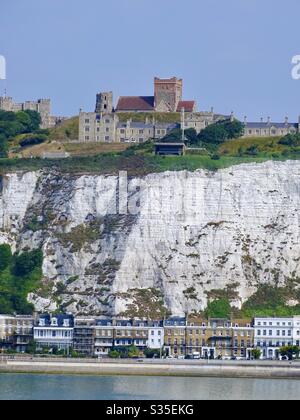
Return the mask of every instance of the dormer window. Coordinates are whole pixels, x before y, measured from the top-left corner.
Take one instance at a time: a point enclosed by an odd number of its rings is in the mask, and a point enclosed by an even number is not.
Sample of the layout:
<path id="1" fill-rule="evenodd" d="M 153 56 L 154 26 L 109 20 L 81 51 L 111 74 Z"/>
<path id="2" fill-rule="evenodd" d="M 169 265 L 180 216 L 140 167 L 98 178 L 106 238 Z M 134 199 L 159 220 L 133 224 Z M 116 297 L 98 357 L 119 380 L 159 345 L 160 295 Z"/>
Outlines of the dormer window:
<path id="1" fill-rule="evenodd" d="M 52 326 L 57 326 L 58 324 L 57 318 L 52 318 L 51 323 Z"/>
<path id="2" fill-rule="evenodd" d="M 65 319 L 64 322 L 64 327 L 69 327 L 70 325 L 70 321 L 67 319 Z"/>
<path id="3" fill-rule="evenodd" d="M 39 322 L 39 326 L 44 327 L 45 325 L 45 320 L 44 319 L 40 319 Z"/>

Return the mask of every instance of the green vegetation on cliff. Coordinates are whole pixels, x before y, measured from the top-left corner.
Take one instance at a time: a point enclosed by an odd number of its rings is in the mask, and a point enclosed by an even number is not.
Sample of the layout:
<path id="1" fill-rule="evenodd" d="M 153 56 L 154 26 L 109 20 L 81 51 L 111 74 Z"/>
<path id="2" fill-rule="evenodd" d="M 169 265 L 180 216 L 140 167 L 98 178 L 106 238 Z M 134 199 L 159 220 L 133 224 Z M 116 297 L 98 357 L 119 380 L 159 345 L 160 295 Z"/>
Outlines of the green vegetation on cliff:
<path id="1" fill-rule="evenodd" d="M 8 112 L 0 110 L 0 158 L 6 157 L 10 146 L 16 136 L 26 133 L 32 133 L 41 134 L 41 132 L 38 133 L 41 121 L 41 118 L 38 112 L 28 110 L 24 111 L 15 112 Z"/>
<path id="2" fill-rule="evenodd" d="M 0 245 L 0 313 L 9 314 L 31 314 L 34 310 L 33 306 L 27 300 L 28 294 L 34 291 L 39 287 L 42 276 L 42 269 L 43 255 L 40 250 L 36 250 L 29 252 L 24 252 L 20 254 L 12 254 L 11 249 L 9 245 Z"/>
<path id="3" fill-rule="evenodd" d="M 300 302 L 300 291 L 299 287 L 300 283 L 300 278 L 288 280 L 284 286 L 274 286 L 266 284 L 260 285 L 257 290 L 243 305 L 241 310 L 236 309 L 231 307 L 231 303 L 238 298 L 232 288 L 229 295 L 229 288 L 222 290 L 216 290 L 208 293 L 209 297 L 214 299 L 209 302 L 204 314 L 208 318 L 227 318 L 232 315 L 236 317 L 248 319 L 258 316 L 275 316 L 282 317 L 300 314 L 300 305 L 299 303 L 294 306 L 290 306 L 289 302 Z"/>

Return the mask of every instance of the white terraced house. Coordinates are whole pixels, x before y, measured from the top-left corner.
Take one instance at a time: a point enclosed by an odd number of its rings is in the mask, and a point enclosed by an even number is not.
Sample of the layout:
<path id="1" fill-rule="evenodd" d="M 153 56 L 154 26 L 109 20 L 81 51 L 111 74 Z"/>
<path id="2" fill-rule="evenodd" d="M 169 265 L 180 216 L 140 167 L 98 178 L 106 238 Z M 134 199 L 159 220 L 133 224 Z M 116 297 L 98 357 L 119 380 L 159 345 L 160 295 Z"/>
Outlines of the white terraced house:
<path id="1" fill-rule="evenodd" d="M 47 315 L 41 315 L 38 319 L 37 323 L 34 328 L 34 339 L 36 342 L 38 349 L 48 348 L 52 349 L 65 350 L 69 350 L 73 346 L 74 324 L 74 320 L 73 316 L 69 315 L 59 315 L 55 316 Z"/>
<path id="2" fill-rule="evenodd" d="M 295 316 L 293 317 L 255 318 L 254 323 L 254 328 L 255 332 L 254 339 L 254 346 L 261 349 L 263 359 L 280 359 L 280 348 L 285 346 L 300 345 L 300 316 Z"/>

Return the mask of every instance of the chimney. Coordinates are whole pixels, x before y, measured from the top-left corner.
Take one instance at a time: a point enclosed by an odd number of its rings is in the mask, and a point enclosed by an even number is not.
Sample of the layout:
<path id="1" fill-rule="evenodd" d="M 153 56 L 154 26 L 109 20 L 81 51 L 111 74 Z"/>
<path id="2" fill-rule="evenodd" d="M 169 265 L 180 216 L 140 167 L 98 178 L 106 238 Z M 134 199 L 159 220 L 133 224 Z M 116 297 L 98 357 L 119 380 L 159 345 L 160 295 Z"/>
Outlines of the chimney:
<path id="1" fill-rule="evenodd" d="M 267 121 L 270 126 L 271 121 L 271 117 L 268 117 Z"/>
<path id="2" fill-rule="evenodd" d="M 263 117 L 262 116 L 260 120 L 262 124 L 264 121 Z"/>
<path id="3" fill-rule="evenodd" d="M 211 107 L 211 114 L 214 114 L 214 107 Z"/>
<path id="4" fill-rule="evenodd" d="M 234 120 L 234 112 L 233 111 L 231 112 L 230 121 L 233 122 Z"/>
<path id="5" fill-rule="evenodd" d="M 244 123 L 246 126 L 247 122 L 247 116 L 244 116 Z"/>
<path id="6" fill-rule="evenodd" d="M 288 125 L 289 119 L 288 117 L 285 117 L 285 125 Z"/>

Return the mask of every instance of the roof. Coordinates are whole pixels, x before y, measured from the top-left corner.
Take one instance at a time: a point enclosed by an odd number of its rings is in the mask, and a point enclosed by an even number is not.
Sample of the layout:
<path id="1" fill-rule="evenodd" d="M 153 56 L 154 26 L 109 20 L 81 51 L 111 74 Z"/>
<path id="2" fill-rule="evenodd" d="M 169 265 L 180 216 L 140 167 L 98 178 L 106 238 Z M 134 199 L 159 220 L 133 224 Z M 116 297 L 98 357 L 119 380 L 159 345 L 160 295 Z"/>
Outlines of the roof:
<path id="1" fill-rule="evenodd" d="M 181 317 L 173 317 L 165 320 L 165 325 L 168 326 L 185 326 L 186 324 L 186 319 Z"/>
<path id="2" fill-rule="evenodd" d="M 117 106 L 116 111 L 124 111 L 122 112 L 131 111 L 154 111 L 154 96 L 130 96 L 128 97 L 120 97 Z"/>
<path id="3" fill-rule="evenodd" d="M 147 129 L 151 129 L 154 127 L 157 129 L 165 129 L 169 131 L 173 130 L 177 128 L 180 128 L 180 124 L 174 123 L 157 123 L 159 124 L 154 123 L 134 122 L 130 122 L 130 127 L 128 128 Z M 120 128 L 127 128 L 127 123 L 118 123 L 117 127 Z"/>
<path id="4" fill-rule="evenodd" d="M 112 326 L 113 324 L 113 323 L 112 319 L 97 319 L 96 321 L 96 325 L 99 326 Z"/>
<path id="5" fill-rule="evenodd" d="M 285 122 L 281 123 L 265 122 L 249 122 L 245 123 L 246 128 L 267 128 L 272 128 L 272 127 L 285 129 L 286 128 L 293 128 L 297 129 L 298 128 L 298 124 L 296 123 L 290 123 L 286 124 Z"/>
<path id="6" fill-rule="evenodd" d="M 185 143 L 183 142 L 169 142 L 165 141 L 167 142 L 159 142 L 155 143 L 155 146 L 160 146 L 158 147 L 167 146 L 172 146 L 181 147 L 185 147 Z"/>
<path id="7" fill-rule="evenodd" d="M 39 320 L 44 320 L 45 324 L 45 326 L 51 326 L 51 320 L 54 318 L 58 319 L 57 320 L 57 327 L 65 327 L 64 322 L 66 320 L 70 321 L 69 322 L 69 327 L 73 327 L 74 325 L 74 316 L 72 315 L 64 314 L 54 315 L 52 316 L 48 314 L 44 314 L 39 316 Z"/>
<path id="8" fill-rule="evenodd" d="M 177 112 L 181 112 L 181 111 L 184 107 L 185 111 L 186 112 L 193 112 L 195 108 L 196 104 L 196 102 L 194 101 L 181 101 L 178 103 Z"/>

